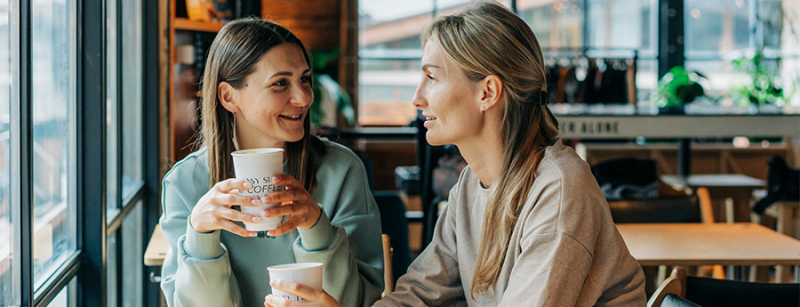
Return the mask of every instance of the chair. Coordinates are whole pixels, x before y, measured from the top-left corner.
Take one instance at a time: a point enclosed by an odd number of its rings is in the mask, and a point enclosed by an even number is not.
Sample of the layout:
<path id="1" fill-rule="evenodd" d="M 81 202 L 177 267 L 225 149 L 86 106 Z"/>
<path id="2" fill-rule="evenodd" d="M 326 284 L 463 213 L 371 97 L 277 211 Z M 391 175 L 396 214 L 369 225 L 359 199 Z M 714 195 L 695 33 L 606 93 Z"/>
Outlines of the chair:
<path id="1" fill-rule="evenodd" d="M 393 254 L 392 261 L 393 283 L 401 276 L 404 275 L 412 261 L 409 243 L 408 222 L 405 216 L 405 205 L 399 195 L 394 191 L 374 191 L 373 195 L 378 206 L 380 214 L 382 229 L 382 233 L 387 235 L 391 238 L 390 245 Z"/>
<path id="2" fill-rule="evenodd" d="M 700 306 L 707 307 L 724 306 L 728 307 L 747 306 L 790 306 L 795 307 L 800 305 L 800 285 L 796 284 L 768 283 L 758 283 L 716 279 L 700 277 L 688 276 L 683 268 L 675 268 L 670 276 L 656 291 L 648 302 L 648 307 L 677 306 L 680 305 L 666 305 L 671 299 L 667 298 L 670 294 L 681 298 Z"/>
<path id="3" fill-rule="evenodd" d="M 697 197 L 681 196 L 646 199 L 624 200 L 609 200 L 608 202 L 611 213 L 615 223 L 699 223 L 704 222 L 709 223 L 713 223 L 713 217 L 711 203 L 707 189 L 699 188 Z"/>
<path id="4" fill-rule="evenodd" d="M 392 292 L 394 289 L 394 281 L 392 265 L 392 260 L 393 254 L 391 246 L 391 240 L 389 235 L 382 234 L 383 257 L 384 263 L 384 276 L 385 288 L 382 296 Z"/>

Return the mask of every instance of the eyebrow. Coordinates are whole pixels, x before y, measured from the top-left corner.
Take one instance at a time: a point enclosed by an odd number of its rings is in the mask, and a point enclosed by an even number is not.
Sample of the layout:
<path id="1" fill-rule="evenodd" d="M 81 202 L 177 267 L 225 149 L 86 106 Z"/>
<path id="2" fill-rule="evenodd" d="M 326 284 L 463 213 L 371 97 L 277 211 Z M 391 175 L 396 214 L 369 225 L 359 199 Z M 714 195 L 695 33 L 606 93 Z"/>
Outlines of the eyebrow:
<path id="1" fill-rule="evenodd" d="M 269 79 L 271 79 L 277 76 L 292 76 L 293 74 L 292 72 L 284 71 L 280 72 L 278 72 L 272 75 Z M 310 72 L 310 69 L 306 69 L 300 74 L 302 75 L 307 73 Z"/>
<path id="2" fill-rule="evenodd" d="M 425 64 L 423 65 L 422 65 L 421 69 L 424 70 L 428 70 L 428 68 L 440 68 L 439 66 L 431 64 Z"/>

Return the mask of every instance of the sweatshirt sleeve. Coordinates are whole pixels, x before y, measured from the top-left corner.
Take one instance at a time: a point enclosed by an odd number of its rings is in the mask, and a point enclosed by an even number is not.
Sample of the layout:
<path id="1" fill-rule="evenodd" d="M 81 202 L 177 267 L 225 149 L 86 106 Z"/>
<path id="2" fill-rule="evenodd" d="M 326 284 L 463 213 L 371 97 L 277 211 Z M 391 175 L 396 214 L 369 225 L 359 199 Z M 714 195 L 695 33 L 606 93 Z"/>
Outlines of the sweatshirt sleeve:
<path id="1" fill-rule="evenodd" d="M 456 195 L 458 183 L 450 192 L 447 208 L 437 220 L 432 241 L 425 249 L 412 263 L 409 267 L 407 273 L 398 280 L 395 291 L 385 296 L 374 305 L 376 306 L 466 306 L 465 293 L 461 282 L 459 266 L 456 253 L 456 246 L 455 211 L 458 207 Z"/>
<path id="2" fill-rule="evenodd" d="M 175 172 L 167 175 L 163 183 L 162 198 L 163 211 L 160 221 L 163 234 L 169 245 L 169 249 L 163 263 L 161 287 L 168 306 L 241 306 L 241 297 L 235 277 L 231 269 L 227 249 L 221 242 L 219 230 L 209 233 L 197 233 L 189 223 L 191 210 L 195 204 L 194 194 L 201 194 L 197 191 L 190 191 L 191 187 L 180 186 L 180 182 L 188 182 L 187 178 L 180 178 L 179 169 Z"/>
<path id="3" fill-rule="evenodd" d="M 298 229 L 299 235 L 293 247 L 297 262 L 318 262 L 325 263 L 323 270 L 323 288 L 344 306 L 368 306 L 378 299 L 383 290 L 383 265 L 380 214 L 369 187 L 364 167 L 354 154 L 351 159 L 347 158 L 350 163 L 340 161 L 339 168 L 323 175 L 326 180 L 324 189 L 315 196 L 322 208 L 322 213 L 316 224 L 308 229 Z"/>
<path id="4" fill-rule="evenodd" d="M 530 234 L 523 243 L 522 252 L 517 258 L 501 302 L 498 306 L 576 306 L 582 291 L 589 291 L 596 288 L 588 274 L 592 264 L 592 257 L 586 248 L 572 237 L 562 232 L 541 234 Z"/>

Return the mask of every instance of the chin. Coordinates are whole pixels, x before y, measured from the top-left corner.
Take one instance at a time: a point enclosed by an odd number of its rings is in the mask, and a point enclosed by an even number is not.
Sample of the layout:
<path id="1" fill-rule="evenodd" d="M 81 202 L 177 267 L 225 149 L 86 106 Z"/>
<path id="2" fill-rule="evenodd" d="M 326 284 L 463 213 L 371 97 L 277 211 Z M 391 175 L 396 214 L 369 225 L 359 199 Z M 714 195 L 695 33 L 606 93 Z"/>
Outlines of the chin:
<path id="1" fill-rule="evenodd" d="M 426 135 L 426 139 L 429 144 L 433 146 L 440 146 L 445 145 L 452 144 L 452 142 L 449 142 L 444 138 L 435 134 L 432 134 L 429 130 Z"/>

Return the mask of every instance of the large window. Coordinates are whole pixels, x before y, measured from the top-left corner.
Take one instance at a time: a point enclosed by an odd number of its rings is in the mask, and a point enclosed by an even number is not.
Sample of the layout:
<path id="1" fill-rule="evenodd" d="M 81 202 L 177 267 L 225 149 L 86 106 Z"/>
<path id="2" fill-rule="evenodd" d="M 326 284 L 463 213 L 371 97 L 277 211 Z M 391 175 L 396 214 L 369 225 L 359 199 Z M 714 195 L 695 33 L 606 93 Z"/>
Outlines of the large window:
<path id="1" fill-rule="evenodd" d="M 75 0 L 33 0 L 32 4 L 31 39 L 34 46 L 31 50 L 32 72 L 33 166 L 33 258 L 34 282 L 38 286 L 59 266 L 76 246 L 74 187 L 75 178 L 76 128 L 75 117 L 76 107 L 76 27 Z"/>
<path id="2" fill-rule="evenodd" d="M 656 83 L 657 0 L 517 0 L 516 6 L 517 13 L 531 28 L 537 37 L 549 63 L 556 60 L 577 61 L 582 58 L 597 58 L 633 62 L 636 57 L 636 91 L 633 101 L 647 100 Z M 424 26 L 432 20 L 434 14 L 452 14 L 474 1 L 462 0 L 438 1 L 422 0 L 404 1 L 396 8 L 386 7 L 386 2 L 377 0 L 359 0 L 359 124 L 364 125 L 406 125 L 416 117 L 416 110 L 410 103 L 420 78 L 419 63 L 422 53 L 419 36 Z M 498 1 L 509 6 L 511 1 Z"/>
<path id="3" fill-rule="evenodd" d="M 142 258 L 145 241 L 147 210 L 146 206 L 157 195 L 145 192 L 144 149 L 159 143 L 152 129 L 145 134 L 144 71 L 144 9 L 157 10 L 140 0 L 41 0 L 23 1 L 0 0 L 0 306 L 143 306 L 157 295 L 146 282 Z M 155 168 L 149 167 L 151 179 Z M 156 141 L 149 145 L 145 138 Z"/>
<path id="4" fill-rule="evenodd" d="M 686 64 L 687 69 L 699 71 L 708 77 L 707 92 L 713 96 L 718 97 L 723 105 L 732 105 L 737 103 L 732 94 L 732 89 L 752 82 L 752 78 L 745 71 L 737 70 L 733 63 L 735 59 L 752 56 L 756 51 L 763 51 L 764 57 L 762 64 L 772 74 L 779 75 L 786 93 L 790 93 L 800 80 L 798 72 L 798 59 L 800 55 L 797 51 L 800 46 L 800 2 L 791 0 L 685 0 L 684 5 Z M 800 95 L 794 95 L 793 104 L 800 104 Z"/>

